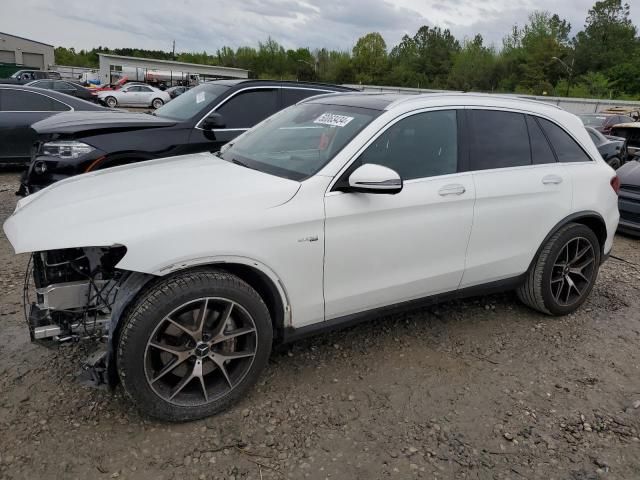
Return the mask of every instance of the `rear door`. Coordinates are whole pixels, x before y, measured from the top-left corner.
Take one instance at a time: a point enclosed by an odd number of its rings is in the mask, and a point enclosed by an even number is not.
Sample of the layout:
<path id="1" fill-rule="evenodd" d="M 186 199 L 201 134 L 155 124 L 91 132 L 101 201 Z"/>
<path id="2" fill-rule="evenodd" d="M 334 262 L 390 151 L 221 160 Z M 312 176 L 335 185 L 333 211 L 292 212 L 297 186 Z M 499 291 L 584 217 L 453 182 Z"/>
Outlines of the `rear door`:
<path id="1" fill-rule="evenodd" d="M 30 125 L 42 119 L 60 112 L 71 110 L 69 106 L 46 95 L 24 90 L 7 88 L 0 90 L 0 162 L 16 162 L 25 163 L 30 160 L 31 147 L 36 140 L 35 132 L 30 129 Z"/>
<path id="2" fill-rule="evenodd" d="M 466 287 L 510 278 L 524 273 L 542 241 L 555 225 L 570 214 L 572 206 L 572 180 L 563 163 L 558 162 L 541 124 L 542 119 L 516 112 L 471 108 L 466 110 L 466 129 L 469 152 L 466 169 L 472 172 L 476 190 L 473 225 L 467 256 L 467 265 L 460 287 Z"/>
<path id="3" fill-rule="evenodd" d="M 138 105 L 144 106 L 148 106 L 150 105 L 155 92 L 151 87 L 144 86 L 140 86 L 139 89 Z"/>

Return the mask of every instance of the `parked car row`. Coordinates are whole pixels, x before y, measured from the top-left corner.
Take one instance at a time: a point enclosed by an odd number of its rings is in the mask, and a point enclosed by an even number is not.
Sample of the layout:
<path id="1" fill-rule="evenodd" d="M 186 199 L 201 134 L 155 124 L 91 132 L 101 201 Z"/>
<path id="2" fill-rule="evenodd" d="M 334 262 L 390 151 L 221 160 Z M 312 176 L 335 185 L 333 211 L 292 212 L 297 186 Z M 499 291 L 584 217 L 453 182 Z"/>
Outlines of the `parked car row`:
<path id="1" fill-rule="evenodd" d="M 32 148 L 37 139 L 37 134 L 30 126 L 43 119 L 65 112 L 107 112 L 106 108 L 57 91 L 22 85 L 0 84 L 0 163 L 26 165 L 31 161 Z"/>
<path id="2" fill-rule="evenodd" d="M 33 124 L 32 129 L 39 135 L 33 160 L 22 181 L 20 194 L 33 193 L 57 181 L 77 174 L 150 159 L 207 151 L 216 151 L 240 134 L 276 112 L 310 96 L 327 93 L 353 91 L 349 88 L 321 84 L 248 80 L 223 80 L 200 84 L 155 111 L 152 115 L 127 112 L 69 112 L 51 119 Z M 111 95 L 116 92 L 102 92 L 101 95 Z"/>
<path id="3" fill-rule="evenodd" d="M 66 112 L 34 124 L 39 141 L 25 189 L 31 187 L 35 168 L 42 169 L 43 186 L 86 170 L 90 173 L 61 181 L 22 199 L 3 229 L 17 253 L 32 253 L 31 272 L 35 293 L 26 288 L 29 330 L 34 340 L 69 339 L 91 332 L 107 340 L 93 376 L 113 384 L 120 381 L 128 395 L 145 414 L 166 420 L 185 421 L 212 415 L 237 402 L 255 384 L 268 361 L 272 345 L 424 302 L 513 289 L 524 304 L 546 315 L 567 315 L 584 304 L 611 249 L 618 222 L 619 176 L 605 163 L 579 118 L 552 105 L 507 97 L 471 94 L 412 95 L 354 93 L 340 87 L 289 82 L 223 81 L 195 87 L 150 115 L 121 112 Z M 128 157 L 123 148 L 156 158 L 181 153 L 186 155 L 96 171 L 110 165 L 143 160 Z M 118 151 L 118 162 L 103 164 Z"/>

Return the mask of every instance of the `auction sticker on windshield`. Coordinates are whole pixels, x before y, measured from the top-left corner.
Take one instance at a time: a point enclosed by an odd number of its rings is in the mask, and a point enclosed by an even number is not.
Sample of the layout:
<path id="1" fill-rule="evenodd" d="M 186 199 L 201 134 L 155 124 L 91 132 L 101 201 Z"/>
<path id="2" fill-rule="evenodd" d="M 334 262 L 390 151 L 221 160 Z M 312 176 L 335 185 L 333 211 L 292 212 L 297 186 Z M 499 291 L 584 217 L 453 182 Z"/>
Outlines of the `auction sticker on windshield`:
<path id="1" fill-rule="evenodd" d="M 338 127 L 344 127 L 355 118 L 344 115 L 340 115 L 327 112 L 324 113 L 313 122 L 316 124 L 320 124 Z"/>
<path id="2" fill-rule="evenodd" d="M 205 101 L 205 92 L 199 92 L 196 96 L 196 103 L 201 103 Z"/>

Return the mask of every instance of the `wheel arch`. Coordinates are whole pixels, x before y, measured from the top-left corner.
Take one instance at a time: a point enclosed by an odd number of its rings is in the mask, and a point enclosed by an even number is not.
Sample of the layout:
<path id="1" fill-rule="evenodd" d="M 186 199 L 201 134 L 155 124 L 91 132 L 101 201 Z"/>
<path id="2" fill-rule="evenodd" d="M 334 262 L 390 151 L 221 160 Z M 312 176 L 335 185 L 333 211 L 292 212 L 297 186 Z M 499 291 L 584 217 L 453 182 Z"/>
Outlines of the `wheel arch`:
<path id="1" fill-rule="evenodd" d="M 255 289 L 265 303 L 270 314 L 274 330 L 274 342 L 279 343 L 284 339 L 285 330 L 291 323 L 291 307 L 283 284 L 271 269 L 254 260 L 242 257 L 226 257 L 205 262 L 189 264 L 183 264 L 160 275 L 130 272 L 121 284 L 115 303 L 112 308 L 109 333 L 107 360 L 108 376 L 109 384 L 113 386 L 118 382 L 118 378 L 115 352 L 124 318 L 130 307 L 132 307 L 144 292 L 153 286 L 156 282 L 170 274 L 182 273 L 193 270 L 212 269 L 222 270 L 238 277 Z"/>
<path id="2" fill-rule="evenodd" d="M 544 246 L 553 235 L 564 226 L 570 223 L 576 223 L 584 225 L 591 229 L 595 234 L 598 239 L 600 246 L 601 259 L 604 259 L 604 248 L 607 237 L 607 229 L 606 224 L 602 215 L 595 211 L 582 211 L 580 212 L 576 212 L 566 217 L 555 225 L 545 237 L 539 246 L 529 265 L 529 269 L 532 267 Z"/>

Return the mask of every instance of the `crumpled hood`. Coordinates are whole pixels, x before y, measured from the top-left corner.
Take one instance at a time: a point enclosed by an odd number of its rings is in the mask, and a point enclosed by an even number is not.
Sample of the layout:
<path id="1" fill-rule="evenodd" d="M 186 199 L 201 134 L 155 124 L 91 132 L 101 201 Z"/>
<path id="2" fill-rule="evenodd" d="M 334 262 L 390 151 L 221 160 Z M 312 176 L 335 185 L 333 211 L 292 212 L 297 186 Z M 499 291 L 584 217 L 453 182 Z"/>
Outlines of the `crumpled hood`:
<path id="1" fill-rule="evenodd" d="M 284 203 L 294 196 L 300 186 L 298 182 L 270 175 L 227 162 L 209 153 L 204 153 L 156 160 L 93 172 L 73 177 L 54 184 L 18 202 L 15 213 L 4 223 L 4 230 L 16 253 L 88 246 L 126 245 L 144 240 L 151 243 L 165 232 L 183 228 L 186 232 L 200 224 L 224 219 L 224 223 L 242 221 L 242 215 L 254 217 L 262 211 Z"/>
<path id="2" fill-rule="evenodd" d="M 107 129 L 120 129 L 124 128 L 135 129 L 174 126 L 178 121 L 142 113 L 135 113 L 123 111 L 115 111 L 106 109 L 102 111 L 77 111 L 60 113 L 42 120 L 33 124 L 31 128 L 39 134 L 71 134 L 89 131 Z"/>

